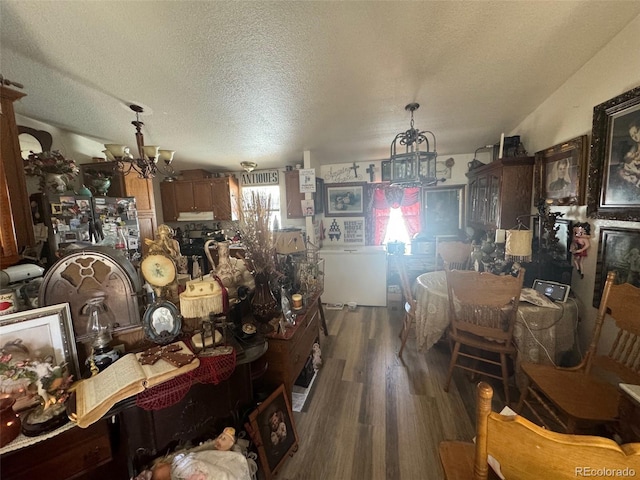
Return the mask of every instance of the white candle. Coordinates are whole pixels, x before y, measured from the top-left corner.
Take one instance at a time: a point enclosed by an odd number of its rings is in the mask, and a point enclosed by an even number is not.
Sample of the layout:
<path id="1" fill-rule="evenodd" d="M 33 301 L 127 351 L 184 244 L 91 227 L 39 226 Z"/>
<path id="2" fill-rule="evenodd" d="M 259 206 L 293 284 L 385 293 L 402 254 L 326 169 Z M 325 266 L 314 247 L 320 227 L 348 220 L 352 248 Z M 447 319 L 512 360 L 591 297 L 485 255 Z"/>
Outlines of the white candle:
<path id="1" fill-rule="evenodd" d="M 495 243 L 499 244 L 507 242 L 506 241 L 506 230 L 502 229 L 497 229 L 495 233 Z"/>
<path id="2" fill-rule="evenodd" d="M 503 158 L 504 139 L 504 133 L 502 133 L 501 136 L 500 143 L 499 154 L 498 158 L 501 159 Z"/>

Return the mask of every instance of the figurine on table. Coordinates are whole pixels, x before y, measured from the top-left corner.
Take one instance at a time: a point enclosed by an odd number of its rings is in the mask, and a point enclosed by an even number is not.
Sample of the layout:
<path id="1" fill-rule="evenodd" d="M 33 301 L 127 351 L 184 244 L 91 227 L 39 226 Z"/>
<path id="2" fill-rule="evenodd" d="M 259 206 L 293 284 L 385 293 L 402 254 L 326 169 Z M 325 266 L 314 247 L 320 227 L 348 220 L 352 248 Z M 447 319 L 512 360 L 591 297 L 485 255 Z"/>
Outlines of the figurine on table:
<path id="1" fill-rule="evenodd" d="M 587 252 L 590 247 L 590 224 L 586 222 L 576 223 L 573 227 L 573 231 L 572 242 L 570 247 L 570 251 L 573 256 L 573 262 L 581 278 L 584 278 L 583 269 L 583 259 L 587 256 Z"/>

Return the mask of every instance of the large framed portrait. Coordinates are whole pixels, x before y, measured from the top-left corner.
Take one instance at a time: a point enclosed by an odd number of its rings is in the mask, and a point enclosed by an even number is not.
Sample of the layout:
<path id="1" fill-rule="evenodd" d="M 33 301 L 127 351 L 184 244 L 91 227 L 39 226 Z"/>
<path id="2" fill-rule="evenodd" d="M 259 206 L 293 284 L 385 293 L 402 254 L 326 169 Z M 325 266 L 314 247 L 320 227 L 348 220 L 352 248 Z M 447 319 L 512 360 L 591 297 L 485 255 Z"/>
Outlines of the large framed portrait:
<path id="1" fill-rule="evenodd" d="M 284 385 L 280 385 L 275 391 L 250 414 L 249 421 L 245 426 L 257 448 L 262 469 L 266 480 L 270 480 L 282 466 L 288 456 L 297 451 L 299 441 L 294 422 L 288 395 L 285 390 Z"/>
<path id="2" fill-rule="evenodd" d="M 464 228 L 465 222 L 465 185 L 453 185 L 444 187 L 431 187 L 423 188 L 423 192 L 424 232 L 430 235 L 458 235 L 459 231 Z"/>
<path id="3" fill-rule="evenodd" d="M 80 374 L 69 304 L 63 303 L 0 316 L 0 346 L 2 350 L 0 361 L 0 388 L 3 393 L 9 394 L 16 397 L 16 405 L 19 409 L 21 404 L 28 405 L 30 401 L 29 396 L 34 394 L 36 388 L 30 388 L 34 380 L 28 373 L 27 363 L 47 363 L 52 366 L 63 365 L 66 373 L 76 379 L 80 379 Z M 25 383 L 20 387 L 22 379 Z"/>
<path id="4" fill-rule="evenodd" d="M 325 184 L 325 216 L 331 216 L 335 217 L 344 216 L 364 216 L 364 182 L 357 183 Z"/>
<path id="5" fill-rule="evenodd" d="M 634 221 L 640 221 L 640 86 L 594 107 L 592 139 L 587 206 L 587 216 L 595 218 Z"/>
<path id="6" fill-rule="evenodd" d="M 588 142 L 587 136 L 583 135 L 541 151 L 535 153 L 535 180 L 534 184 L 536 203 L 541 200 L 546 200 L 549 204 L 560 205 L 581 205 L 585 203 Z"/>
<path id="7" fill-rule="evenodd" d="M 640 288 L 640 230 L 616 227 L 601 227 L 600 232 L 597 264 L 593 300 L 593 306 L 599 308 L 601 296 L 608 272 L 615 271 L 616 275 L 615 283 L 629 283 Z"/>

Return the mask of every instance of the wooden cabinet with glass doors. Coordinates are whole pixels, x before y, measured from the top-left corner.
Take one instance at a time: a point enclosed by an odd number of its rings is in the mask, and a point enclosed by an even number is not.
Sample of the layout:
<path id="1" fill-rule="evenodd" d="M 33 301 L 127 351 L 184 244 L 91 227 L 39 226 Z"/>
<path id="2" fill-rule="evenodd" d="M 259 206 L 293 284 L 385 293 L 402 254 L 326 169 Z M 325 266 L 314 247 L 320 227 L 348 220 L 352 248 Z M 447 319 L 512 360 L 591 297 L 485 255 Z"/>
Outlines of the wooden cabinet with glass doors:
<path id="1" fill-rule="evenodd" d="M 467 225 L 474 228 L 484 230 L 494 230 L 498 228 L 508 229 L 516 226 L 518 216 L 531 214 L 534 157 L 516 157 L 496 160 L 490 164 L 478 167 L 468 172 L 468 204 Z"/>

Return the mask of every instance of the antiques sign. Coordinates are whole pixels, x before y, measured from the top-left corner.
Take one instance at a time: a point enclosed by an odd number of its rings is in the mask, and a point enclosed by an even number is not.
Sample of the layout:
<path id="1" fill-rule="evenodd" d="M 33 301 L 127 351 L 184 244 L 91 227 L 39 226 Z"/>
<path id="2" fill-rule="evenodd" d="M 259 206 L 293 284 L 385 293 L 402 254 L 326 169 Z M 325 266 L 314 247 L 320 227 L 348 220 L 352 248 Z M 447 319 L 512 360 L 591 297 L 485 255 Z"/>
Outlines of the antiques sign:
<path id="1" fill-rule="evenodd" d="M 279 171 L 275 169 L 273 170 L 260 170 L 249 172 L 243 172 L 241 175 L 241 185 L 244 186 L 279 185 Z"/>

